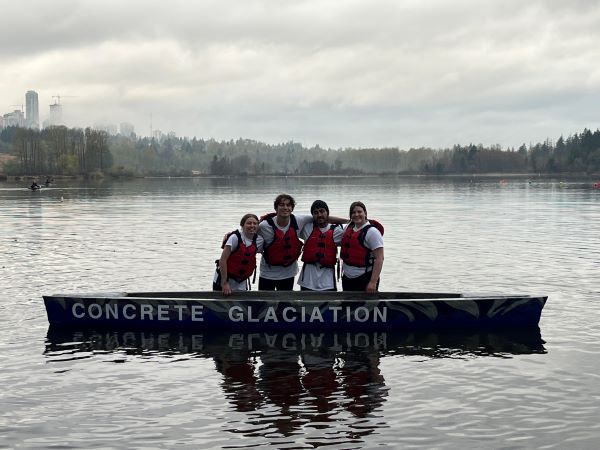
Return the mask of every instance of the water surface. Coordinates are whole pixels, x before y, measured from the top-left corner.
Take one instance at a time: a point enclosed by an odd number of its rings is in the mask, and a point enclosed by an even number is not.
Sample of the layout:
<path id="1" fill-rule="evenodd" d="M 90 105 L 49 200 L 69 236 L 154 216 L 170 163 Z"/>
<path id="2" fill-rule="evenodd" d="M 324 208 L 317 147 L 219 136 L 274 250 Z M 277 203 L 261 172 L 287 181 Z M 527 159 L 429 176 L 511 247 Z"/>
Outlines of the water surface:
<path id="1" fill-rule="evenodd" d="M 416 448 L 596 448 L 600 437 L 600 343 L 600 317 L 596 305 L 600 298 L 600 192 L 592 188 L 593 180 L 462 179 L 392 178 L 289 178 L 255 179 L 158 179 L 89 183 L 61 182 L 35 193 L 13 183 L 0 183 L 0 412 L 0 448 L 259 448 L 267 446 L 282 448 L 369 448 L 380 446 Z M 101 332 L 86 330 L 67 332 L 49 329 L 40 295 L 64 292 L 209 289 L 223 233 L 233 229 L 245 212 L 268 213 L 278 192 L 290 192 L 298 201 L 296 212 L 306 212 L 314 198 L 328 201 L 332 214 L 345 216 L 352 200 L 365 201 L 370 216 L 385 223 L 385 261 L 380 290 L 487 292 L 543 294 L 550 296 L 538 329 L 521 332 L 389 333 L 237 334 Z"/>

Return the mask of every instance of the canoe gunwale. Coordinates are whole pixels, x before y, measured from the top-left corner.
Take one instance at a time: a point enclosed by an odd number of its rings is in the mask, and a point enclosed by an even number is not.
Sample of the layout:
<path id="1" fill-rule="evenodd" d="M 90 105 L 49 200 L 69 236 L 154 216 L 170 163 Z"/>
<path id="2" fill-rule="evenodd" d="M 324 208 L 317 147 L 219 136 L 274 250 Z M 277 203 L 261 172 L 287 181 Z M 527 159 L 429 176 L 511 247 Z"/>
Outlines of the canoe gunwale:
<path id="1" fill-rule="evenodd" d="M 489 293 L 483 294 L 476 294 L 409 292 L 379 292 L 375 294 L 367 294 L 363 292 L 350 292 L 346 291 L 330 292 L 302 291 L 254 291 L 234 292 L 231 296 L 225 297 L 215 291 L 191 291 L 189 292 L 107 292 L 76 294 L 71 293 L 48 295 L 43 295 L 44 298 L 98 299 L 114 301 L 145 301 L 152 300 L 171 301 L 234 302 L 285 302 L 289 303 L 306 302 L 351 303 L 358 302 L 363 303 L 386 302 L 416 302 L 473 300 L 480 301 L 499 299 L 533 299 L 537 298 L 546 300 L 548 296 L 540 295 L 510 295 Z"/>

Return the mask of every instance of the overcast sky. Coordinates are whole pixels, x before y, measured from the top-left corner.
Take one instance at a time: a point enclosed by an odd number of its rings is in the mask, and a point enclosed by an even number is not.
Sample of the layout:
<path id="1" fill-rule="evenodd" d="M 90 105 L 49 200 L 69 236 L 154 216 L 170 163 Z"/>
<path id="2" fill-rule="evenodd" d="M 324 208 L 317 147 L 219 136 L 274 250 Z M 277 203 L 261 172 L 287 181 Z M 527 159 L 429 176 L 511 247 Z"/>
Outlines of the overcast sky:
<path id="1" fill-rule="evenodd" d="M 60 95 L 67 125 L 83 127 L 100 123 L 131 122 L 139 135 L 149 135 L 151 127 L 177 135 L 222 140 L 246 138 L 272 143 L 292 141 L 325 147 L 446 147 L 455 144 L 481 143 L 485 145 L 517 146 L 600 127 L 600 0 L 567 0 L 318 0 L 112 1 L 25 0 L 0 2 L 0 113 L 7 113 L 23 102 L 27 89 L 39 93 L 41 121 L 46 118 L 53 95 Z"/>

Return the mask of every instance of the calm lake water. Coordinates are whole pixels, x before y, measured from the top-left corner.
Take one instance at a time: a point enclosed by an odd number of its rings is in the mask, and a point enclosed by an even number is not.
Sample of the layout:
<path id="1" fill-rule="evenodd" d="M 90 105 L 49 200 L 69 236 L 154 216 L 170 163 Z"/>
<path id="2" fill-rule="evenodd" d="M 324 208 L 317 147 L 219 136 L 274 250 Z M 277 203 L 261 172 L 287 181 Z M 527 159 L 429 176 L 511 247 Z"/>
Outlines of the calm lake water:
<path id="1" fill-rule="evenodd" d="M 24 188 L 28 185 L 0 182 L 0 448 L 330 448 L 558 448 L 597 449 L 600 442 L 600 190 L 593 190 L 594 179 L 568 180 L 512 179 L 336 178 L 267 178 L 263 179 L 154 179 L 88 184 L 64 181 L 35 193 Z M 385 224 L 385 260 L 380 290 L 484 292 L 547 294 L 549 298 L 538 329 L 517 333 L 441 333 L 235 334 L 103 332 L 64 332 L 49 330 L 41 295 L 55 293 L 113 291 L 209 290 L 222 235 L 236 226 L 244 212 L 268 213 L 278 192 L 290 192 L 297 200 L 296 212 L 305 213 L 316 197 L 328 201 L 332 214 L 344 216 L 351 201 L 364 200 L 370 215 Z"/>

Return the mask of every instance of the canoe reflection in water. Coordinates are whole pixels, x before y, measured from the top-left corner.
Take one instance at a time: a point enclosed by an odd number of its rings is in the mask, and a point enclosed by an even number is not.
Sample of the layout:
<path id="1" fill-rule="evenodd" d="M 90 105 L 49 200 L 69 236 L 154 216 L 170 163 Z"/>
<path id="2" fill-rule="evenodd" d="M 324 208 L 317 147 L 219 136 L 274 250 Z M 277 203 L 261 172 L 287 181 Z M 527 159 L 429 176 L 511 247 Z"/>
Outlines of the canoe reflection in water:
<path id="1" fill-rule="evenodd" d="M 193 357 L 214 359 L 217 371 L 222 374 L 222 388 L 228 401 L 237 411 L 255 413 L 247 421 L 270 422 L 281 434 L 288 436 L 309 422 L 316 428 L 326 428 L 328 423 L 339 419 L 339 412 L 345 411 L 358 420 L 367 417 L 382 406 L 389 392 L 379 365 L 382 357 L 399 355 L 435 358 L 510 357 L 514 355 L 546 352 L 538 327 L 509 331 L 450 333 L 431 332 L 409 333 L 375 332 L 309 333 L 186 333 L 177 332 L 69 331 L 48 329 L 45 356 L 64 360 L 65 353 L 72 353 L 75 360 L 79 351 L 87 355 L 115 353 L 125 356 L 119 362 L 130 356 L 171 356 L 185 354 Z M 375 427 L 364 426 L 352 431 L 351 439 L 358 439 L 375 431 Z"/>

